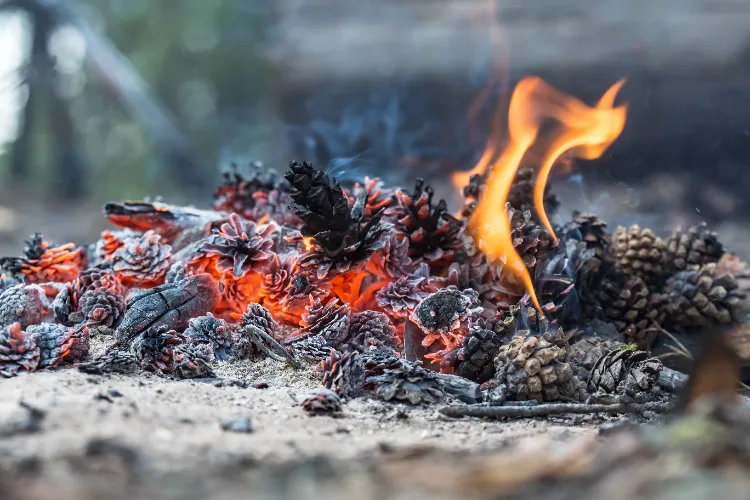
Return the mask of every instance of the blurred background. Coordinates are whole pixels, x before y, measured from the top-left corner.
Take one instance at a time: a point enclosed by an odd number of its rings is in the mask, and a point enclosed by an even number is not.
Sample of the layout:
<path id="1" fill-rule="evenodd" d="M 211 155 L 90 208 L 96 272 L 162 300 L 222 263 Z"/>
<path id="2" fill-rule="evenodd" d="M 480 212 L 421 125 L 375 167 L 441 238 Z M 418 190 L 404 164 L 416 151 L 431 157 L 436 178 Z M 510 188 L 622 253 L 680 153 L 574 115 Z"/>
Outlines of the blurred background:
<path id="1" fill-rule="evenodd" d="M 221 165 L 257 159 L 281 171 L 290 159 L 309 159 L 345 181 L 375 174 L 394 184 L 406 184 L 423 175 L 446 197 L 454 195 L 447 181 L 451 171 L 471 169 L 484 148 L 492 111 L 506 103 L 515 82 L 524 75 L 539 75 L 559 89 L 592 103 L 617 79 L 628 77 L 619 100 L 630 103 L 627 128 L 604 157 L 592 162 L 577 162 L 572 172 L 557 172 L 551 182 L 563 199 L 563 216 L 574 208 L 599 211 L 610 225 L 640 223 L 665 234 L 678 225 L 706 220 L 717 228 L 726 244 L 747 256 L 750 172 L 750 5 L 746 0 L 602 0 L 593 4 L 585 0 L 251 0 L 0 0 L 0 254 L 18 254 L 23 239 L 38 229 L 57 242 L 90 240 L 105 226 L 99 207 L 107 200 L 162 195 L 169 201 L 207 206 Z"/>

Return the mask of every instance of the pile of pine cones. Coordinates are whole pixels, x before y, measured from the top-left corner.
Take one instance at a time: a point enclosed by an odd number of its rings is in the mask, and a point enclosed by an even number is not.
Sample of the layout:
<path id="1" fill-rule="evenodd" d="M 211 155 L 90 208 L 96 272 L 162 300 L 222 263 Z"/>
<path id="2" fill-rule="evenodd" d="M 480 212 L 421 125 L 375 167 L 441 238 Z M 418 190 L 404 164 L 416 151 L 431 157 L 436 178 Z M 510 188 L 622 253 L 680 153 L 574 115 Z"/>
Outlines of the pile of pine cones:
<path id="1" fill-rule="evenodd" d="M 436 370 L 483 383 L 490 399 L 580 400 L 593 391 L 638 397 L 653 390 L 662 363 L 648 354 L 665 331 L 698 335 L 703 328 L 737 322 L 746 304 L 749 271 L 744 263 L 730 254 L 705 225 L 676 231 L 665 240 L 638 226 L 617 228 L 611 235 L 596 214 L 576 213 L 552 235 L 539 223 L 531 202 L 535 171 L 521 168 L 504 207 L 511 227 L 513 244 L 528 269 L 542 307 L 532 308 L 524 287 L 498 262 L 484 256 L 466 222 L 484 188 L 482 177 L 471 177 L 462 219 L 450 214 L 445 200 L 436 200 L 433 189 L 420 178 L 411 190 L 387 188 L 374 178 L 346 187 L 308 163 L 292 162 L 283 178 L 258 163 L 226 172 L 209 211 L 148 201 L 106 204 L 105 215 L 119 229 L 105 232 L 90 246 L 54 245 L 35 233 L 20 256 L 0 259 L 0 374 L 5 376 L 72 363 L 91 373 L 153 371 L 180 378 L 211 376 L 217 363 L 269 357 L 298 366 L 315 363 L 323 385 L 343 400 L 369 393 L 383 399 L 416 403 L 437 401 L 445 396 Z M 104 356 L 91 360 L 88 353 L 91 336 L 111 336 L 114 345 Z M 576 329 L 596 321 L 615 335 L 572 338 Z M 310 399 L 311 408 L 337 407 L 324 392 Z M 552 213 L 560 206 L 554 194 L 545 193 L 545 206 Z M 587 342 L 589 349 L 578 349 L 576 342 Z"/>

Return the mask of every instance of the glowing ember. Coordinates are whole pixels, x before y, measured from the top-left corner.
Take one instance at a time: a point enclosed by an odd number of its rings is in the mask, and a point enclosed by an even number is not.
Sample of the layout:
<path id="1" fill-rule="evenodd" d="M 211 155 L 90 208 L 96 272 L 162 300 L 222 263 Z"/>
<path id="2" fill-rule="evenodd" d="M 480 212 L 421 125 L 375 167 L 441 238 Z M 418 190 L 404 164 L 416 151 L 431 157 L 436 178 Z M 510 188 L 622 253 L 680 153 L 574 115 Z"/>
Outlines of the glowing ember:
<path id="1" fill-rule="evenodd" d="M 527 77 L 518 82 L 510 102 L 508 128 L 510 141 L 498 157 L 495 144 L 490 143 L 476 167 L 470 172 L 454 177 L 454 182 L 463 181 L 473 174 L 489 172 L 485 189 L 470 220 L 469 225 L 479 244 L 480 249 L 491 259 L 499 259 L 505 263 L 507 269 L 523 283 L 534 305 L 540 309 L 530 276 L 523 261 L 514 248 L 509 220 L 503 210 L 518 167 L 529 149 L 536 140 L 542 125 L 549 118 L 558 122 L 543 158 L 534 192 L 534 202 L 540 220 L 554 238 L 554 233 L 543 206 L 544 190 L 551 168 L 563 153 L 569 151 L 576 157 L 595 160 L 618 137 L 624 126 L 626 117 L 626 106 L 612 107 L 617 93 L 624 82 L 618 82 L 605 93 L 594 109 L 574 98 L 563 94 L 536 77 Z"/>

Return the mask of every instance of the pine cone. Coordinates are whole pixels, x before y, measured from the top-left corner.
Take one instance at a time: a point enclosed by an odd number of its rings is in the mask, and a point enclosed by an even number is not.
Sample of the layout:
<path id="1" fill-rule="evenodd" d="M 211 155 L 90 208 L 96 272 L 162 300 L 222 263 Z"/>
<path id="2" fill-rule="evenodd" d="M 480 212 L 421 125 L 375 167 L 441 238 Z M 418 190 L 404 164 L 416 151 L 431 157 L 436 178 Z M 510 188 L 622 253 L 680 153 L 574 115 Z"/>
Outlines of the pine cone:
<path id="1" fill-rule="evenodd" d="M 685 231 L 679 228 L 672 233 L 666 244 L 666 254 L 669 269 L 673 272 L 683 271 L 691 267 L 718 262 L 726 250 L 719 240 L 716 232 L 709 230 L 706 224 L 702 223 Z"/>
<path id="2" fill-rule="evenodd" d="M 409 255 L 409 241 L 398 237 L 394 232 L 385 242 L 385 246 L 379 251 L 375 253 L 367 263 L 367 270 L 376 276 L 386 280 L 393 280 L 411 274 L 415 271 L 415 267 Z"/>
<path id="3" fill-rule="evenodd" d="M 268 267 L 263 275 L 263 293 L 264 301 L 277 306 L 281 303 L 288 292 L 293 278 L 293 270 L 295 263 L 294 257 L 287 257 L 282 259 L 278 254 L 274 254 L 272 258 L 268 263 Z"/>
<path id="4" fill-rule="evenodd" d="M 495 369 L 493 361 L 498 352 L 504 337 L 513 332 L 515 321 L 513 315 L 506 315 L 497 321 L 480 318 L 471 321 L 467 335 L 464 339 L 459 356 L 458 374 L 463 377 L 481 383 L 491 379 L 495 373 Z"/>
<path id="5" fill-rule="evenodd" d="M 91 361 L 77 364 L 76 367 L 81 371 L 88 374 L 101 375 L 108 373 L 133 374 L 139 368 L 140 364 L 134 355 L 128 352 L 114 349 L 110 349 L 102 356 Z"/>
<path id="6" fill-rule="evenodd" d="M 42 298 L 43 294 L 42 290 L 38 286 L 19 284 L 10 287 L 0 294 L 0 330 L 15 323 L 19 323 L 21 328 L 24 329 L 31 325 L 37 324 L 41 323 L 44 316 L 44 303 Z"/>
<path id="7" fill-rule="evenodd" d="M 613 245 L 616 262 L 616 267 L 619 273 L 629 276 L 635 276 L 641 278 L 648 286 L 658 286 L 664 279 L 664 266 L 666 262 L 665 246 L 663 240 L 655 235 L 650 229 L 642 229 L 637 225 L 633 225 L 628 229 L 620 225 L 615 231 Z"/>
<path id="8" fill-rule="evenodd" d="M 592 369 L 597 362 L 607 353 L 624 345 L 621 341 L 604 337 L 594 335 L 592 336 L 585 336 L 575 343 L 570 346 L 567 358 L 579 380 L 588 380 Z"/>
<path id="9" fill-rule="evenodd" d="M 148 329 L 134 340 L 131 347 L 131 351 L 139 362 L 142 370 L 146 371 L 166 373 L 171 373 L 175 367 L 175 347 L 181 344 L 182 340 L 175 330 L 167 331 L 164 329 Z"/>
<path id="10" fill-rule="evenodd" d="M 469 179 L 469 183 L 463 187 L 462 192 L 464 199 L 464 206 L 461 213 L 462 217 L 466 219 L 470 218 L 476 208 L 479 199 L 483 191 L 485 182 L 485 176 L 478 174 L 472 174 Z"/>
<path id="11" fill-rule="evenodd" d="M 223 182 L 213 193 L 213 208 L 217 211 L 240 214 L 246 219 L 256 221 L 257 194 L 267 194 L 280 190 L 283 186 L 283 181 L 276 171 L 266 167 L 259 161 L 249 163 L 244 173 L 240 171 L 240 166 L 233 162 L 228 169 L 221 170 Z"/>
<path id="12" fill-rule="evenodd" d="M 667 280 L 664 289 L 668 302 L 667 310 L 669 322 L 685 327 L 692 328 L 718 324 L 729 324 L 735 321 L 741 305 L 746 296 L 745 292 L 739 289 L 735 275 L 729 274 L 718 276 L 716 263 L 709 263 L 698 268 L 679 272 Z"/>
<path id="13" fill-rule="evenodd" d="M 508 283 L 507 274 L 504 270 L 504 264 L 499 260 L 489 261 L 485 254 L 476 248 L 473 238 L 466 235 L 465 238 L 468 257 L 464 262 L 451 264 L 448 271 L 447 283 L 462 289 L 471 288 L 478 292 L 479 300 L 482 305 L 489 314 L 493 314 L 499 306 L 517 302 L 523 293 L 523 289 L 518 287 L 515 283 Z"/>
<path id="14" fill-rule="evenodd" d="M 433 372 L 425 369 L 418 363 L 412 363 L 395 357 L 373 361 L 371 357 L 366 368 L 368 374 L 365 379 L 365 389 L 373 391 L 378 398 L 387 401 L 398 401 L 407 402 L 414 405 L 422 403 L 435 403 L 442 399 L 445 395 L 442 388 Z"/>
<path id="15" fill-rule="evenodd" d="M 79 302 L 79 312 L 71 314 L 69 317 L 76 322 L 84 321 L 91 325 L 104 325 L 108 327 L 117 327 L 125 311 L 126 303 L 124 297 L 111 288 L 92 288 L 82 295 Z"/>
<path id="16" fill-rule="evenodd" d="M 141 234 L 129 229 L 125 229 L 113 231 L 106 230 L 101 233 L 99 240 L 95 243 L 93 253 L 97 261 L 88 264 L 93 267 L 110 261 L 117 250 L 125 246 L 125 241 L 134 238 L 138 238 Z"/>
<path id="17" fill-rule="evenodd" d="M 217 258 L 215 265 L 217 271 L 221 273 L 233 272 L 234 276 L 240 277 L 249 272 L 261 274 L 273 255 L 274 237 L 278 227 L 274 224 L 266 224 L 258 225 L 251 221 L 243 222 L 239 215 L 234 213 L 229 217 L 229 222 L 222 224 L 220 230 L 214 230 L 214 237 L 201 244 L 199 251 L 208 256 Z"/>
<path id="18" fill-rule="evenodd" d="M 23 333 L 20 323 L 15 323 L 6 327 L 0 328 L 0 376 L 9 377 L 15 376 L 22 371 L 33 371 L 37 369 L 40 361 L 40 350 L 38 346 L 36 337 Z"/>
<path id="19" fill-rule="evenodd" d="M 411 194 L 401 190 L 396 191 L 396 197 L 397 205 L 387 209 L 384 215 L 390 220 L 394 222 L 397 233 L 409 241 L 409 256 L 416 262 L 424 261 L 428 263 L 433 273 L 437 274 L 439 270 L 447 267 L 454 261 L 463 248 L 462 236 L 464 229 L 463 223 L 448 213 L 445 200 L 441 200 L 433 206 L 433 199 L 434 191 L 430 186 L 426 186 L 423 179 L 417 179 L 414 190 Z"/>
<path id="20" fill-rule="evenodd" d="M 283 312 L 288 315 L 300 318 L 310 303 L 311 296 L 315 299 L 323 301 L 327 298 L 330 292 L 331 286 L 327 281 L 321 281 L 315 272 L 300 271 L 293 275 L 286 296 L 282 302 Z"/>
<path id="21" fill-rule="evenodd" d="M 260 304 L 256 303 L 248 304 L 246 312 L 242 316 L 240 322 L 241 327 L 244 328 L 250 326 L 256 327 L 271 337 L 275 338 L 278 327 L 278 324 L 268 310 Z"/>
<path id="22" fill-rule="evenodd" d="M 635 344 L 641 349 L 648 350 L 655 339 L 663 319 L 660 308 L 651 307 L 652 301 L 651 294 L 645 282 L 640 278 L 633 276 L 626 278 L 617 276 L 612 280 L 607 279 L 602 282 L 600 288 L 600 301 L 605 316 L 611 320 L 619 332 L 623 334 L 625 342 Z"/>
<path id="23" fill-rule="evenodd" d="M 364 216 L 363 220 L 368 220 L 381 211 L 395 205 L 395 190 L 384 188 L 382 183 L 379 178 L 373 178 L 365 177 L 364 183 L 360 184 L 359 182 L 355 183 L 352 194 L 349 198 L 350 205 L 353 205 L 360 196 L 365 196 L 364 212 Z"/>
<path id="24" fill-rule="evenodd" d="M 151 230 L 139 236 L 128 238 L 123 241 L 124 245 L 114 252 L 111 259 L 111 269 L 125 286 L 146 288 L 156 286 L 164 283 L 167 274 L 172 264 L 172 249 L 170 245 L 162 243 L 160 236 Z"/>
<path id="25" fill-rule="evenodd" d="M 309 414 L 314 415 L 320 415 L 335 416 L 343 411 L 341 401 L 338 395 L 329 389 L 321 388 L 312 390 L 299 400 L 298 405 Z"/>
<path id="26" fill-rule="evenodd" d="M 624 395 L 639 398 L 640 393 L 651 391 L 656 388 L 660 372 L 663 368 L 662 362 L 655 358 L 651 358 L 647 352 L 638 350 L 625 346 L 610 350 L 597 361 L 592 369 L 587 385 L 590 392 L 597 393 Z"/>
<path id="27" fill-rule="evenodd" d="M 358 353 L 350 353 L 342 355 L 331 349 L 329 357 L 321 362 L 321 369 L 323 376 L 323 385 L 327 388 L 332 390 L 341 397 L 348 398 L 354 398 L 358 396 L 363 392 L 364 380 L 364 364 Z"/>
<path id="28" fill-rule="evenodd" d="M 510 343 L 500 347 L 495 363 L 496 370 L 495 379 L 500 383 L 491 396 L 495 401 L 510 400 L 535 400 L 541 402 L 547 402 L 571 400 L 582 400 L 583 392 L 580 381 L 574 376 L 571 366 L 566 362 L 568 344 L 561 331 L 554 335 L 548 333 L 541 336 L 521 334 L 514 336 Z"/>
<path id="29" fill-rule="evenodd" d="M 61 364 L 66 356 L 68 356 L 74 341 L 73 334 L 73 330 L 62 325 L 47 323 L 31 326 L 26 331 L 27 336 L 36 338 L 37 345 L 40 351 L 39 368 L 55 368 Z"/>
<path id="30" fill-rule="evenodd" d="M 406 275 L 400 277 L 394 281 L 390 282 L 376 293 L 376 300 L 379 306 L 395 321 L 402 320 L 408 317 L 422 300 L 435 290 L 431 287 L 427 277 L 422 275 L 416 276 L 410 276 Z"/>
<path id="31" fill-rule="evenodd" d="M 339 304 L 338 298 L 331 298 L 324 305 L 322 301 L 316 299 L 312 299 L 305 313 L 302 317 L 304 326 L 303 331 L 303 335 L 307 336 L 322 335 L 326 340 L 329 345 L 334 347 L 347 340 L 349 330 L 351 313 L 347 304 Z"/>
<path id="32" fill-rule="evenodd" d="M 579 298 L 576 290 L 576 286 L 567 255 L 563 252 L 550 252 L 544 260 L 539 262 L 535 269 L 533 284 L 538 298 L 546 315 L 560 324 L 566 324 L 570 322 L 579 320 L 581 311 Z"/>
<path id="33" fill-rule="evenodd" d="M 73 329 L 71 337 L 72 343 L 68 352 L 64 359 L 67 362 L 76 362 L 86 358 L 88 356 L 90 348 L 90 330 L 88 326 L 84 324 L 82 324 Z"/>
<path id="34" fill-rule="evenodd" d="M 191 319 L 188 327 L 183 334 L 189 344 L 206 344 L 211 346 L 215 360 L 221 362 L 228 361 L 232 349 L 233 339 L 233 334 L 232 329 L 228 326 L 224 320 L 215 317 L 210 312 L 206 315 Z"/>
<path id="35" fill-rule="evenodd" d="M 305 358 L 306 359 L 316 361 L 321 361 L 329 357 L 332 350 L 333 350 L 328 344 L 325 338 L 321 335 L 314 335 L 297 342 L 295 342 L 290 346 L 291 350 L 295 357 Z"/>
<path id="36" fill-rule="evenodd" d="M 566 224 L 563 229 L 563 239 L 579 241 L 585 243 L 586 250 L 594 250 L 593 256 L 601 260 L 608 260 L 611 244 L 611 238 L 606 228 L 607 224 L 599 218 L 597 214 L 589 212 L 582 212 L 574 211 L 572 215 L 572 221 Z"/>
<path id="37" fill-rule="evenodd" d="M 547 253 L 552 245 L 552 238 L 545 228 L 534 221 L 529 210 L 516 210 L 510 203 L 506 203 L 506 207 L 511 229 L 511 235 L 514 247 L 528 268 L 533 269 L 536 265 L 537 261 L 546 257 Z"/>
<path id="38" fill-rule="evenodd" d="M 377 311 L 365 311 L 351 315 L 347 345 L 357 351 L 364 352 L 374 349 L 381 348 L 396 348 L 398 340 L 395 328 L 389 319 L 384 313 Z"/>
<path id="39" fill-rule="evenodd" d="M 281 225 L 297 227 L 301 226 L 302 222 L 296 214 L 294 210 L 291 206 L 292 202 L 291 194 L 287 190 L 281 189 L 276 189 L 266 192 L 261 191 L 253 193 L 254 205 L 251 209 L 242 212 L 243 216 L 249 220 L 258 221 L 265 219 L 270 219 Z"/>
<path id="40" fill-rule="evenodd" d="M 112 271 L 96 268 L 92 268 L 82 272 L 77 279 L 68 284 L 57 295 L 52 305 L 56 321 L 69 326 L 85 320 L 97 323 L 107 323 L 111 317 L 113 324 L 117 321 L 124 310 L 124 291 L 118 277 Z M 82 310 L 82 297 L 88 293 L 90 297 L 86 299 L 87 306 L 86 314 Z M 95 305 L 99 296 L 107 297 L 105 301 L 98 310 Z M 99 310 L 96 316 L 101 316 L 100 320 L 90 315 Z M 107 304 L 111 307 L 112 311 L 107 311 Z"/>
<path id="41" fill-rule="evenodd" d="M 6 257 L 0 259 L 0 267 L 15 275 L 23 275 L 27 283 L 42 283 L 55 282 L 62 283 L 74 280 L 84 266 L 85 256 L 80 248 L 71 243 L 56 247 L 51 247 L 49 242 L 45 241 L 41 233 L 35 233 L 26 243 L 23 254 L 20 258 Z"/>
<path id="42" fill-rule="evenodd" d="M 209 344 L 180 344 L 174 350 L 174 372 L 177 377 L 182 379 L 199 378 L 214 378 L 216 375 L 210 365 L 214 360 L 214 352 Z"/>
<path id="43" fill-rule="evenodd" d="M 519 210 L 534 210 L 533 193 L 536 180 L 536 173 L 535 169 L 528 167 L 520 167 L 517 172 L 508 196 L 508 202 L 515 208 Z M 546 184 L 544 194 L 544 205 L 547 213 L 552 214 L 556 212 L 560 205 L 559 200 L 556 195 L 550 193 L 550 185 Z"/>

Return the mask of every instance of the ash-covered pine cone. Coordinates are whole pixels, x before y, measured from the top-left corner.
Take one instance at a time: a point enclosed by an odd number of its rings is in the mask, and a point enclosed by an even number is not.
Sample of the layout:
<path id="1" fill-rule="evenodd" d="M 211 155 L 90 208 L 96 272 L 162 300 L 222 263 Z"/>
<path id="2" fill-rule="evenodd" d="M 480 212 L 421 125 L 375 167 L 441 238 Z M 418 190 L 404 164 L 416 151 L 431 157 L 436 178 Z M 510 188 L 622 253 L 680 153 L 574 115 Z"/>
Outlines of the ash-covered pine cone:
<path id="1" fill-rule="evenodd" d="M 699 268 L 679 272 L 667 280 L 663 290 L 668 302 L 667 309 L 667 319 L 670 323 L 690 328 L 719 324 L 729 324 L 735 321 L 741 305 L 746 297 L 746 293 L 740 289 L 734 275 L 730 274 L 718 275 L 716 263 L 704 264 Z"/>
<path id="2" fill-rule="evenodd" d="M 12 377 L 23 371 L 35 371 L 39 365 L 40 359 L 40 350 L 38 346 L 36 337 L 23 332 L 19 323 L 0 328 L 0 376 L 7 377 Z"/>
<path id="3" fill-rule="evenodd" d="M 287 193 L 283 189 L 284 185 L 283 180 L 275 170 L 266 167 L 260 162 L 251 162 L 242 172 L 239 165 L 233 163 L 229 168 L 221 170 L 223 183 L 214 191 L 213 200 L 213 208 L 217 211 L 241 214 L 245 219 L 257 221 L 263 214 L 259 212 L 268 212 L 272 207 L 264 206 L 263 200 L 268 201 L 268 197 L 278 197 Z M 283 205 L 289 203 L 280 203 L 273 209 L 284 209 Z M 278 218 L 274 217 L 277 222 L 282 223 Z"/>
<path id="4" fill-rule="evenodd" d="M 142 370 L 146 371 L 166 373 L 170 373 L 174 370 L 175 362 L 175 348 L 182 343 L 182 340 L 175 330 L 167 331 L 164 329 L 149 329 L 137 337 L 133 342 L 131 346 L 131 351 L 139 362 Z"/>
<path id="5" fill-rule="evenodd" d="M 0 329 L 11 325 L 18 322 L 23 330 L 31 325 L 40 324 L 44 316 L 44 303 L 42 297 L 43 292 L 38 286 L 19 284 L 10 287 L 0 294 Z"/>
<path id="6" fill-rule="evenodd" d="M 306 394 L 298 401 L 298 405 L 310 415 L 321 415 L 334 416 L 341 413 L 343 409 L 341 401 L 338 395 L 334 392 L 325 388 L 319 388 L 311 391 Z"/>
<path id="7" fill-rule="evenodd" d="M 273 255 L 272 250 L 275 244 L 274 238 L 279 228 L 274 224 L 263 224 L 259 225 L 252 221 L 244 221 L 234 212 L 230 217 L 228 222 L 222 224 L 220 228 L 214 230 L 213 237 L 208 239 L 201 244 L 198 251 L 208 256 L 217 257 L 216 270 L 222 273 L 232 272 L 236 277 L 240 277 L 249 272 L 261 274 Z"/>
<path id="8" fill-rule="evenodd" d="M 673 272 L 682 271 L 695 266 L 718 262 L 726 250 L 719 240 L 717 233 L 709 229 L 706 224 L 703 223 L 685 230 L 679 228 L 672 233 L 666 244 L 666 251 L 668 267 Z"/>
<path id="9" fill-rule="evenodd" d="M 431 294 L 423 300 L 412 313 L 411 318 L 426 334 L 450 333 L 458 329 L 464 321 L 468 320 L 471 316 L 481 314 L 482 310 L 479 306 L 477 291 L 470 289 L 459 290 L 456 286 L 449 286 Z"/>
<path id="10" fill-rule="evenodd" d="M 141 235 L 125 239 L 122 246 L 113 253 L 110 262 L 112 271 L 117 274 L 123 285 L 130 287 L 151 287 L 164 283 L 167 273 L 172 265 L 172 250 L 171 246 L 161 241 L 161 236 L 151 230 Z"/>
<path id="11" fill-rule="evenodd" d="M 214 317 L 212 313 L 207 313 L 207 315 L 191 319 L 188 327 L 183 334 L 187 342 L 191 344 L 206 344 L 211 346 L 215 360 L 221 362 L 228 361 L 232 349 L 233 339 L 233 331 L 225 321 L 219 318 Z"/>
<path id="12" fill-rule="evenodd" d="M 8 257 L 0 258 L 0 269 L 4 269 L 16 276 L 23 276 L 27 283 L 46 283 L 53 282 L 62 283 L 74 280 L 78 275 L 85 264 L 85 256 L 82 248 L 78 247 L 71 243 L 55 247 L 43 238 L 42 233 L 35 233 L 26 243 L 21 257 Z"/>
<path id="13" fill-rule="evenodd" d="M 278 324 L 269 311 L 259 303 L 250 303 L 241 318 L 240 323 L 241 327 L 244 328 L 250 326 L 256 327 L 271 337 L 275 338 L 278 326 Z"/>
<path id="14" fill-rule="evenodd" d="M 93 325 L 104 325 L 108 327 L 116 327 L 119 323 L 125 311 L 126 302 L 124 296 L 110 288 L 100 288 L 98 289 L 92 289 L 83 294 L 79 302 L 79 312 L 71 314 L 70 318 L 77 322 L 84 321 Z"/>
<path id="15" fill-rule="evenodd" d="M 103 324 L 110 327 L 116 326 L 124 312 L 126 303 L 123 288 L 119 279 L 113 272 L 103 269 L 93 268 L 82 272 L 77 279 L 65 286 L 54 299 L 52 306 L 56 321 L 69 326 L 85 321 L 92 324 Z"/>
<path id="16" fill-rule="evenodd" d="M 579 380 L 588 380 L 592 369 L 597 362 L 607 353 L 624 345 L 622 341 L 597 335 L 589 336 L 587 335 L 571 345 L 568 350 L 568 356 L 567 358 Z"/>
<path id="17" fill-rule="evenodd" d="M 658 379 L 663 366 L 660 360 L 651 357 L 647 352 L 634 349 L 629 345 L 611 350 L 600 358 L 593 367 L 587 385 L 590 392 L 611 395 L 623 395 L 641 399 L 642 393 L 653 391 L 657 386 Z"/>
<path id="18" fill-rule="evenodd" d="M 536 173 L 535 169 L 528 167 L 520 167 L 517 172 L 508 196 L 508 202 L 515 208 L 521 210 L 534 210 L 533 194 L 536 181 Z M 560 206 L 560 202 L 556 195 L 550 193 L 550 185 L 546 184 L 544 194 L 544 206 L 548 214 L 554 214 Z"/>
<path id="19" fill-rule="evenodd" d="M 87 362 L 77 364 L 76 367 L 81 371 L 88 374 L 99 375 L 110 373 L 129 374 L 133 374 L 141 367 L 135 355 L 129 352 L 115 349 L 110 349 L 103 355 L 97 358 Z"/>
<path id="20" fill-rule="evenodd" d="M 315 361 L 321 361 L 329 357 L 333 349 L 329 346 L 325 338 L 321 335 L 315 335 L 293 343 L 290 348 L 294 356 L 300 358 Z"/>
<path id="21" fill-rule="evenodd" d="M 291 321 L 299 321 L 309 305 L 311 295 L 314 299 L 325 300 L 330 294 L 331 286 L 328 280 L 322 280 L 317 277 L 317 273 L 313 271 L 299 271 L 293 275 L 288 289 L 286 295 L 282 300 L 282 313 L 288 315 Z"/>
<path id="22" fill-rule="evenodd" d="M 376 293 L 376 300 L 378 304 L 389 316 L 395 320 L 401 320 L 407 318 L 422 300 L 435 290 L 429 285 L 427 276 L 417 275 L 412 276 L 406 275 L 398 278 L 394 281 L 390 282 Z"/>
<path id="23" fill-rule="evenodd" d="M 409 256 L 416 262 L 424 261 L 428 263 L 431 269 L 436 272 L 450 265 L 458 256 L 463 249 L 462 235 L 464 231 L 463 222 L 455 218 L 448 212 L 445 200 L 440 200 L 437 204 L 433 204 L 434 191 L 431 187 L 426 185 L 423 179 L 417 179 L 414 190 L 410 193 L 400 190 L 396 191 L 396 197 L 397 205 L 388 208 L 385 212 L 385 216 L 394 223 L 397 233 L 409 241 Z"/>
<path id="24" fill-rule="evenodd" d="M 452 263 L 449 268 L 447 282 L 462 289 L 471 288 L 477 291 L 479 295 L 479 301 L 489 314 L 494 314 L 500 304 L 517 302 L 523 292 L 515 283 L 507 284 L 507 272 L 504 272 L 504 264 L 499 260 L 490 261 L 485 254 L 477 249 L 474 239 L 465 234 L 465 246 L 468 256 L 467 261 Z"/>
<path id="25" fill-rule="evenodd" d="M 262 293 L 265 301 L 269 302 L 276 305 L 280 304 L 288 292 L 294 276 L 293 271 L 295 260 L 292 256 L 283 258 L 275 253 L 269 262 L 266 270 L 263 275 L 263 286 Z"/>
<path id="26" fill-rule="evenodd" d="M 365 199 L 364 212 L 364 216 L 363 220 L 368 220 L 381 211 L 395 205 L 395 189 L 384 188 L 383 183 L 379 178 L 370 178 L 366 176 L 363 183 L 356 182 L 349 198 L 350 204 L 354 204 L 359 197 L 364 195 Z"/>
<path id="27" fill-rule="evenodd" d="M 338 298 L 330 298 L 325 304 L 320 300 L 314 297 L 308 306 L 305 314 L 303 314 L 302 319 L 304 324 L 303 333 L 309 336 L 322 335 L 331 346 L 335 347 L 348 339 L 351 314 L 347 304 L 340 304 Z"/>
<path id="28" fill-rule="evenodd" d="M 396 233 L 392 233 L 385 243 L 383 249 L 375 253 L 368 261 L 366 269 L 376 276 L 386 280 L 393 280 L 411 274 L 415 271 L 416 267 L 409 255 L 409 242 L 407 239 L 399 238 Z"/>
<path id="29" fill-rule="evenodd" d="M 73 336 L 74 330 L 59 324 L 47 323 L 30 326 L 26 331 L 26 335 L 36 337 L 38 346 L 40 350 L 39 368 L 55 368 L 61 364 L 66 356 L 68 356 L 75 340 Z"/>
<path id="30" fill-rule="evenodd" d="M 397 333 L 395 328 L 386 314 L 378 311 L 364 311 L 352 315 L 350 319 L 350 323 L 348 335 L 347 346 L 357 351 L 362 352 L 380 348 L 388 348 L 395 349 L 398 343 Z"/>
<path id="31" fill-rule="evenodd" d="M 498 402 L 506 400 L 535 400 L 539 402 L 550 402 L 582 399 L 584 392 L 580 381 L 574 376 L 572 368 L 566 361 L 568 345 L 561 331 L 553 335 L 549 333 L 540 336 L 536 335 L 519 334 L 513 337 L 510 343 L 501 346 L 495 360 L 496 373 L 495 378 L 498 382 L 498 387 L 491 393 L 491 398 Z"/>
<path id="32" fill-rule="evenodd" d="M 321 369 L 323 377 L 323 385 L 327 388 L 332 390 L 341 397 L 346 398 L 354 398 L 362 394 L 364 385 L 364 363 L 359 354 L 355 353 L 340 354 L 335 351 L 331 350 L 329 357 L 323 360 L 321 364 Z"/>
<path id="33" fill-rule="evenodd" d="M 70 349 L 64 360 L 67 362 L 76 362 L 84 359 L 88 356 L 90 348 L 90 337 L 91 333 L 89 327 L 85 324 L 81 324 L 74 328 L 71 336 L 72 342 Z"/>
<path id="34" fill-rule="evenodd" d="M 422 403 L 435 403 L 441 400 L 445 394 L 434 373 L 422 367 L 418 362 L 414 363 L 398 358 L 391 352 L 390 356 L 381 357 L 377 359 L 369 357 L 366 362 L 365 368 L 367 374 L 365 380 L 365 389 L 373 391 L 378 398 L 387 401 L 407 402 L 414 405 Z"/>
<path id="35" fill-rule="evenodd" d="M 110 261 L 113 255 L 117 250 L 125 245 L 125 240 L 138 237 L 140 235 L 133 230 L 127 229 L 113 231 L 107 230 L 102 232 L 99 239 L 93 246 L 93 255 L 96 260 L 88 263 L 91 267 Z"/>
<path id="36" fill-rule="evenodd" d="M 516 251 L 530 270 L 535 267 L 538 260 L 545 258 L 552 245 L 553 241 L 551 236 L 545 228 L 533 220 L 530 210 L 517 210 L 510 203 L 506 203 L 507 214 L 510 222 L 512 240 Z"/>
<path id="37" fill-rule="evenodd" d="M 612 245 L 614 251 L 616 267 L 619 273 L 628 276 L 635 276 L 641 278 L 648 286 L 657 286 L 662 283 L 664 276 L 664 269 L 666 262 L 666 251 L 664 242 L 649 229 L 642 229 L 639 225 L 634 225 L 629 228 L 619 226 L 614 233 Z"/>
<path id="38" fill-rule="evenodd" d="M 515 318 L 511 315 L 505 315 L 496 321 L 478 318 L 470 322 L 468 333 L 463 342 L 459 356 L 458 373 L 462 377 L 481 383 L 491 379 L 495 373 L 494 359 L 503 343 L 503 338 L 514 332 Z"/>
<path id="39" fill-rule="evenodd" d="M 180 344 L 174 350 L 174 374 L 179 378 L 185 379 L 194 378 L 207 378 L 216 376 L 210 364 L 215 359 L 213 351 L 210 344 Z"/>
<path id="40" fill-rule="evenodd" d="M 616 276 L 611 280 L 606 278 L 600 285 L 600 303 L 605 316 L 613 323 L 619 332 L 623 334 L 625 342 L 637 345 L 640 349 L 649 350 L 659 331 L 659 327 L 664 320 L 662 307 L 651 307 L 657 305 L 656 297 L 652 298 L 652 294 L 643 280 L 635 276 L 626 277 Z"/>

